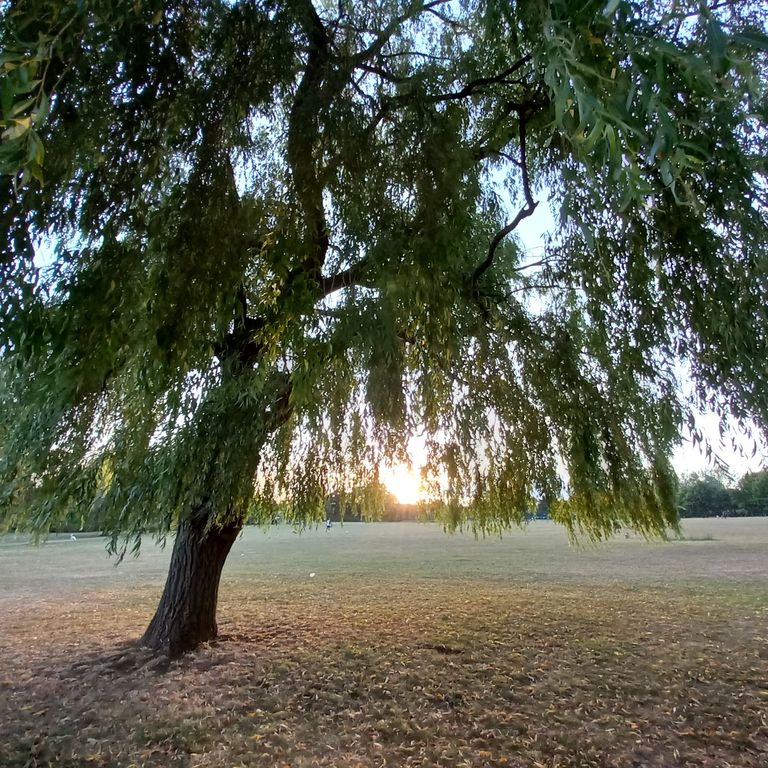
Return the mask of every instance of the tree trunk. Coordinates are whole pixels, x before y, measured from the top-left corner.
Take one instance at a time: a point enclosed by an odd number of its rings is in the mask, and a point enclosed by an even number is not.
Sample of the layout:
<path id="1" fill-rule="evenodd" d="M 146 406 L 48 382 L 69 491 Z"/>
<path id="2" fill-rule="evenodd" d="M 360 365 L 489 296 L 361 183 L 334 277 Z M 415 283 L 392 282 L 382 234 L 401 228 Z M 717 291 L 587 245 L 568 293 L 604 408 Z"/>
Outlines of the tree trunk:
<path id="1" fill-rule="evenodd" d="M 256 399 L 232 397 L 232 391 L 223 387 L 211 391 L 188 427 L 187 440 L 181 439 L 181 469 L 192 465 L 202 469 L 192 480 L 182 475 L 185 486 L 182 499 L 204 499 L 188 507 L 178 528 L 165 587 L 156 612 L 139 643 L 173 658 L 217 637 L 216 610 L 221 573 L 227 557 L 243 525 L 262 449 L 268 437 L 290 417 L 291 382 L 288 373 L 273 371 L 266 381 L 258 380 L 261 396 Z M 260 351 L 243 328 L 242 338 L 227 339 L 233 346 L 234 363 L 224 370 L 227 377 L 236 376 L 242 391 L 247 391 Z"/>
<path id="2" fill-rule="evenodd" d="M 219 584 L 222 570 L 228 554 L 242 527 L 242 522 L 231 523 L 224 527 L 213 527 L 205 531 L 207 515 L 198 515 L 185 520 L 180 524 L 174 545 L 166 584 L 157 610 L 139 644 L 162 652 L 170 658 L 176 657 L 204 642 L 217 638 L 216 610 Z"/>

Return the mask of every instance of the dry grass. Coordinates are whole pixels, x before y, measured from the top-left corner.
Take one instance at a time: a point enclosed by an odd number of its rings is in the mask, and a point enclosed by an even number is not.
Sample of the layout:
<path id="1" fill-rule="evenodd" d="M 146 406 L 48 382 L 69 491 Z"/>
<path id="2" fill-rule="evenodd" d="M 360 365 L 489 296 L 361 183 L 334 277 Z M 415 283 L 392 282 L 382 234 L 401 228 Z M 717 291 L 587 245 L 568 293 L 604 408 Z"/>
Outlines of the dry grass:
<path id="1" fill-rule="evenodd" d="M 286 532 L 250 533 L 239 543 L 222 592 L 221 641 L 167 666 L 137 652 L 124 641 L 141 633 L 157 598 L 166 555 L 153 551 L 124 571 L 104 571 L 97 589 L 90 578 L 99 571 L 99 542 L 61 543 L 34 552 L 14 544 L 0 548 L 3 669 L 0 673 L 0 764 L 6 768 L 26 766 L 294 766 L 576 766 L 737 766 L 763 768 L 768 764 L 768 523 L 718 521 L 712 540 L 686 541 L 653 547 L 623 538 L 606 548 L 573 554 L 549 526 L 490 542 L 445 538 L 436 530 L 404 526 L 335 529 L 298 538 Z M 26 580 L 18 568 L 24 561 L 36 566 Z M 85 567 L 80 581 L 71 569 L 82 561 Z"/>

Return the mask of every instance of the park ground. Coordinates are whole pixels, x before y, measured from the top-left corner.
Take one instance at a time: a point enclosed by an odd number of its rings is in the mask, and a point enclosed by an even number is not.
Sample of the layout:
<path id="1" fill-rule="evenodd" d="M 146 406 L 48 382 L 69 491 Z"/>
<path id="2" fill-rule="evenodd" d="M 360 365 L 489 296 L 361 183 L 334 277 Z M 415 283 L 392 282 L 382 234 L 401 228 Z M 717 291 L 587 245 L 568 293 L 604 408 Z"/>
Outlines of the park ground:
<path id="1" fill-rule="evenodd" d="M 169 664 L 136 652 L 131 644 L 147 625 L 161 590 L 170 553 L 146 542 L 140 557 L 116 566 L 105 556 L 103 538 L 55 539 L 36 549 L 10 537 L 0 541 L 0 764 L 5 768 L 44 766 L 182 766 L 190 768 L 349 766 L 491 766 L 631 768 L 693 766 L 765 768 L 768 764 L 768 519 L 684 521 L 683 539 L 655 544 L 622 534 L 608 544 L 575 549 L 556 525 L 540 520 L 500 538 L 477 540 L 470 535 L 447 536 L 437 526 L 412 523 L 335 525 L 332 530 L 247 529 L 231 553 L 220 592 L 220 641 Z"/>

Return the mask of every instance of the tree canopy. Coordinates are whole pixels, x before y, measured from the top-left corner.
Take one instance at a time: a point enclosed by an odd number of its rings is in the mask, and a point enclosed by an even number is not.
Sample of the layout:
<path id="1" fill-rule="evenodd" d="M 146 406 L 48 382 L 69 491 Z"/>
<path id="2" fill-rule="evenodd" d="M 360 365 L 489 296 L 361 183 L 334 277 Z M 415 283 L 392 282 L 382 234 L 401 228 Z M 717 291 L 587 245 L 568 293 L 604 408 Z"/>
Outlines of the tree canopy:
<path id="1" fill-rule="evenodd" d="M 768 469 L 755 472 L 748 472 L 741 477 L 735 487 L 726 486 L 727 477 L 720 472 L 693 473 L 682 478 L 678 490 L 678 503 L 680 517 L 768 516 Z"/>
<path id="2" fill-rule="evenodd" d="M 718 517 L 732 514 L 736 508 L 735 491 L 727 487 L 720 476 L 714 473 L 695 473 L 682 478 L 679 489 L 678 503 L 681 517 Z"/>
<path id="3" fill-rule="evenodd" d="M 738 513 L 748 516 L 768 515 L 768 470 L 747 473 L 740 479 L 736 492 L 736 500 Z"/>
<path id="4" fill-rule="evenodd" d="M 167 532 L 204 506 L 208 525 L 242 521 L 248 513 L 270 518 L 278 502 L 298 521 L 322 516 L 326 494 L 338 491 L 373 509 L 379 462 L 402 456 L 411 435 L 425 434 L 429 476 L 449 527 L 468 519 L 482 531 L 511 525 L 543 497 L 555 518 L 577 532 L 610 536 L 616 521 L 655 533 L 675 522 L 675 478 L 668 459 L 683 427 L 699 406 L 765 430 L 768 423 L 766 21 L 761 3 L 629 0 L 390 0 L 328 3 L 305 0 L 80 0 L 18 0 L 2 3 L 0 236 L 3 246 L 0 298 L 0 515 L 6 527 L 42 531 L 73 512 L 96 516 L 114 537 Z M 515 230 L 539 206 L 550 206 L 557 223 L 540 252 L 526 253 Z M 680 394 L 681 361 L 696 384 L 690 398 Z"/>

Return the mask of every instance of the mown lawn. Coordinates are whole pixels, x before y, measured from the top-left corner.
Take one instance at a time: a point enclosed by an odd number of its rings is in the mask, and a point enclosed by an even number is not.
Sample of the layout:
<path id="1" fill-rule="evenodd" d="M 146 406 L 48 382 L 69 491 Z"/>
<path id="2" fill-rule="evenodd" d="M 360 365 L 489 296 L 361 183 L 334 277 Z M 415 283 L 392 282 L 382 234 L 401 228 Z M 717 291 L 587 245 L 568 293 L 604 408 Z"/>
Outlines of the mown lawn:
<path id="1" fill-rule="evenodd" d="M 686 523 L 684 541 L 652 545 L 623 535 L 605 547 L 570 550 L 562 532 L 546 522 L 496 540 L 476 541 L 470 536 L 446 537 L 437 527 L 414 524 L 350 525 L 296 535 L 287 529 L 248 530 L 233 551 L 222 588 L 220 641 L 169 665 L 137 653 L 126 641 L 141 634 L 159 595 L 169 554 L 152 547 L 116 569 L 103 555 L 103 540 L 56 541 L 36 550 L 8 540 L 0 544 L 0 766 L 28 766 L 396 766 L 768 766 L 768 520 L 712 520 Z"/>

